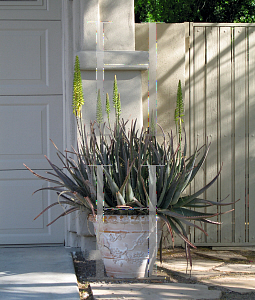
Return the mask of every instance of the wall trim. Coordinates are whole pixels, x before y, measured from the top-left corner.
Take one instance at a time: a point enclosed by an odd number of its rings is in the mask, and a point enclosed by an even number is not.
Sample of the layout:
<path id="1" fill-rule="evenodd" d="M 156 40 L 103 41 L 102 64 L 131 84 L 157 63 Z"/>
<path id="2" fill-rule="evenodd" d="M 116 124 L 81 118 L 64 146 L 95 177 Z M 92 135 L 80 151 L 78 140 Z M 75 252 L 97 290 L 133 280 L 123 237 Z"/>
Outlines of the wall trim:
<path id="1" fill-rule="evenodd" d="M 129 71 L 133 70 L 140 71 L 147 70 L 149 66 L 148 59 L 148 51 L 103 51 L 104 59 L 104 70 L 107 71 L 113 70 L 118 71 L 118 70 L 122 71 L 126 70 Z M 77 53 L 80 60 L 80 65 L 81 71 L 95 71 L 97 67 L 97 51 L 81 51 Z"/>

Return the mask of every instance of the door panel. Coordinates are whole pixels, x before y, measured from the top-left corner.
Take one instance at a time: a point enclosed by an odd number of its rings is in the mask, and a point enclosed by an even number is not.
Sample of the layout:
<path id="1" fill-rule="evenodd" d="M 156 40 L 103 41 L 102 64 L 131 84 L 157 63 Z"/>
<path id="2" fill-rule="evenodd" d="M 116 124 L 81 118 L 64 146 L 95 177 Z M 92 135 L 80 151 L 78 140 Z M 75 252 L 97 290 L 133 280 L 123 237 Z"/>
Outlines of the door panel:
<path id="1" fill-rule="evenodd" d="M 23 95 L 54 94 L 62 94 L 62 77 L 60 71 L 62 69 L 61 50 L 61 22 L 57 21 L 22 21 L 18 22 L 14 21 L 0 21 L 0 43 L 1 47 L 0 64 L 0 95 Z"/>
<path id="2" fill-rule="evenodd" d="M 61 151 L 63 147 L 63 96 L 53 96 L 0 96 L 0 157 L 0 170 L 12 169 L 19 170 L 24 169 L 23 163 L 33 169 L 46 169 L 51 168 L 44 156 L 45 155 L 55 163 L 59 162 L 55 148 L 49 139 L 51 139 Z"/>
<path id="3" fill-rule="evenodd" d="M 10 1 L 0 0 L 0 19 L 5 20 L 11 19 L 22 20 L 61 20 L 61 0 L 29 0 L 25 1 L 21 0 Z"/>
<path id="4" fill-rule="evenodd" d="M 63 212 L 63 209 L 57 206 L 44 214 L 34 221 L 34 218 L 44 209 L 50 204 L 58 200 L 55 193 L 47 191 L 40 191 L 34 194 L 32 193 L 41 188 L 46 187 L 47 183 L 44 181 L 38 179 L 28 171 L 0 171 L 0 193 L 1 197 L 0 222 L 0 244 L 32 244 L 36 243 L 40 244 L 45 243 L 63 243 L 63 219 L 59 219 L 56 223 L 47 228 L 47 224 Z M 45 175 L 45 172 L 39 171 L 40 175 Z"/>

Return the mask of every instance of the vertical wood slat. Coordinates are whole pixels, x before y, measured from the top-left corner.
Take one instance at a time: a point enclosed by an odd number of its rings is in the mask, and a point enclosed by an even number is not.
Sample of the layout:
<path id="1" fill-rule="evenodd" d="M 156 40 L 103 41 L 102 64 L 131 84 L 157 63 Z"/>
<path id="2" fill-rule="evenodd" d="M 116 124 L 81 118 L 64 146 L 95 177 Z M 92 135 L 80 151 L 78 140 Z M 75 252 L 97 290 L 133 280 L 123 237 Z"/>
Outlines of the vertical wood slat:
<path id="1" fill-rule="evenodd" d="M 189 39 L 190 49 L 186 56 L 186 61 L 188 65 L 185 66 L 185 76 L 190 79 L 184 83 L 188 83 L 189 92 L 185 89 L 185 123 L 187 139 L 188 157 L 194 152 L 194 144 L 195 146 L 194 137 L 194 42 L 193 27 L 193 23 L 189 23 L 189 28 L 186 29 L 189 30 Z M 194 244 L 195 240 L 194 239 L 194 229 L 189 226 L 190 241 Z M 192 181 L 186 191 L 190 194 L 194 191 L 194 184 Z"/>
<path id="2" fill-rule="evenodd" d="M 194 72 L 193 76 L 194 80 L 194 122 L 193 124 L 194 128 L 195 138 L 194 142 L 198 144 L 199 147 L 205 143 L 205 87 L 205 27 L 195 27 L 193 32 L 194 36 Z M 196 192 L 204 186 L 204 164 L 200 170 L 197 174 L 194 179 L 194 186 Z M 195 242 L 202 243 L 200 242 L 205 242 L 205 234 L 196 228 L 194 231 Z M 206 210 L 204 209 L 199 210 L 203 212 Z"/>
<path id="3" fill-rule="evenodd" d="M 191 50 L 189 50 L 189 46 L 192 42 L 191 38 L 190 29 L 193 26 L 188 22 L 185 23 L 185 78 L 185 96 L 184 100 L 185 110 L 185 125 L 187 144 L 187 156 L 189 157 L 191 154 L 191 139 L 192 141 L 191 135 L 191 131 L 190 123 L 192 119 L 192 112 L 191 114 L 192 108 L 192 94 L 191 90 L 192 86 L 192 69 L 193 71 L 192 60 L 190 59 L 190 55 L 192 58 Z M 186 192 L 189 192 L 190 187 L 188 187 Z"/>
<path id="4" fill-rule="evenodd" d="M 249 115 L 249 242 L 254 244 L 255 240 L 255 217 L 254 219 L 255 211 L 255 116 L 255 58 L 255 28 L 249 28 L 249 109 L 248 107 Z"/>
<path id="5" fill-rule="evenodd" d="M 246 63 L 246 49 L 245 28 L 239 27 L 234 27 L 234 44 L 235 78 L 235 198 L 241 200 L 235 204 L 235 243 L 245 243 L 245 166 L 246 160 L 245 153 L 246 155 L 245 146 L 245 109 L 246 93 L 245 89 Z"/>
<path id="6" fill-rule="evenodd" d="M 249 55 L 248 34 L 248 30 L 249 29 L 245 28 L 245 44 L 246 48 L 245 57 L 245 242 L 249 242 L 249 193 L 248 188 L 249 190 L 249 68 L 248 63 Z"/>
<path id="7" fill-rule="evenodd" d="M 219 116 L 220 122 L 220 162 L 223 162 L 223 168 L 220 175 L 220 198 L 223 199 L 229 195 L 225 202 L 235 201 L 232 194 L 232 159 L 233 155 L 232 150 L 232 139 L 231 135 L 232 127 L 232 114 L 231 71 L 231 27 L 220 27 L 220 55 L 219 59 L 220 69 L 220 80 L 219 78 L 220 88 L 219 92 L 220 98 Z M 233 212 L 221 215 L 221 220 L 222 224 L 220 228 L 221 237 L 220 242 L 225 243 L 229 243 L 233 242 L 232 235 L 232 222 Z M 231 207 L 222 206 L 220 210 L 222 213 L 228 211 Z"/>
<path id="8" fill-rule="evenodd" d="M 205 137 L 208 138 L 208 142 L 211 143 L 210 149 L 205 163 L 206 173 L 206 184 L 210 182 L 214 178 L 218 172 L 218 111 L 218 35 L 219 27 L 208 27 L 204 30 L 206 30 L 206 82 L 205 109 Z M 207 242 L 212 242 L 214 243 L 218 241 L 217 230 L 216 225 L 211 224 L 207 224 L 206 228 L 207 234 L 208 232 Z M 215 182 L 213 186 L 209 188 L 206 192 L 206 199 L 208 200 L 217 201 L 217 182 Z M 215 207 L 205 209 L 207 213 L 213 213 L 217 212 L 217 208 Z M 212 221 L 217 221 L 217 216 L 211 219 Z"/>

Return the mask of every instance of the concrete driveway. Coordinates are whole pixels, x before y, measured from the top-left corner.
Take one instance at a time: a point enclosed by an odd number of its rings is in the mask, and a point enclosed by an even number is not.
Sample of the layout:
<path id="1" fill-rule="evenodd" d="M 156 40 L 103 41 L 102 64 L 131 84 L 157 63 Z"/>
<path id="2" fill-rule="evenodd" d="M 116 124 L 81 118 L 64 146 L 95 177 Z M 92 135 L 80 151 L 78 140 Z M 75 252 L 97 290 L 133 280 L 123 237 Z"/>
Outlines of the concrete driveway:
<path id="1" fill-rule="evenodd" d="M 0 247 L 0 300 L 14 300 L 41 299 L 45 300 L 52 299 L 62 299 L 71 300 L 80 299 L 71 254 L 62 246 L 57 246 L 53 247 L 16 247 Z"/>

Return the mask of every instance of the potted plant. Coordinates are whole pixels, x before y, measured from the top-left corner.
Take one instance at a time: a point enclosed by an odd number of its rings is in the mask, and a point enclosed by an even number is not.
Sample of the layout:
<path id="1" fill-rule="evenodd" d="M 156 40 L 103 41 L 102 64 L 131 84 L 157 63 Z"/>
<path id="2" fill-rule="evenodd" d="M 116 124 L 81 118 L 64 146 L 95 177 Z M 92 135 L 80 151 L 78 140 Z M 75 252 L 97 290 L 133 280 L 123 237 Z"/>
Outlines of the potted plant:
<path id="1" fill-rule="evenodd" d="M 63 166 L 63 170 L 58 167 L 46 157 L 53 171 L 54 177 L 43 177 L 26 166 L 35 176 L 54 184 L 43 189 L 55 190 L 59 196 L 58 202 L 52 204 L 42 211 L 36 218 L 55 205 L 68 205 L 67 209 L 48 225 L 52 224 L 59 218 L 77 210 L 88 211 L 97 230 L 97 241 L 104 260 L 107 274 L 116 277 L 142 277 L 146 275 L 148 257 L 149 215 L 149 205 L 151 201 L 149 195 L 150 173 L 147 166 L 156 165 L 156 207 L 159 238 L 163 223 L 166 225 L 173 240 L 175 232 L 185 242 L 187 255 L 191 264 L 190 246 L 195 247 L 189 240 L 186 230 L 186 225 L 200 229 L 206 234 L 201 226 L 196 225 L 193 221 L 220 224 L 208 219 L 220 213 L 202 213 L 193 210 L 197 207 L 207 207 L 233 204 L 229 203 L 215 202 L 199 198 L 217 179 L 220 172 L 216 175 L 214 179 L 201 189 L 193 194 L 183 196 L 183 192 L 194 178 L 204 162 L 207 156 L 209 145 L 204 145 L 187 159 L 186 154 L 187 145 L 186 139 L 175 148 L 172 133 L 168 134 L 168 139 L 159 124 L 163 137 L 163 143 L 158 142 L 157 137 L 144 130 L 136 130 L 136 120 L 130 124 L 119 117 L 120 111 L 119 95 L 116 99 L 116 119 L 112 129 L 101 122 L 90 122 L 89 136 L 79 117 L 77 117 L 80 142 L 77 148 L 71 151 L 75 158 L 69 158 L 69 152 L 63 153 L 56 148 Z M 98 214 L 97 195 L 98 165 L 103 171 L 103 189 L 104 201 L 103 216 Z M 134 231 L 134 238 L 128 243 L 129 238 Z M 135 266 L 137 270 L 133 271 L 131 266 Z M 138 227 L 134 229 L 133 223 Z M 116 85 L 114 93 L 116 97 Z"/>

